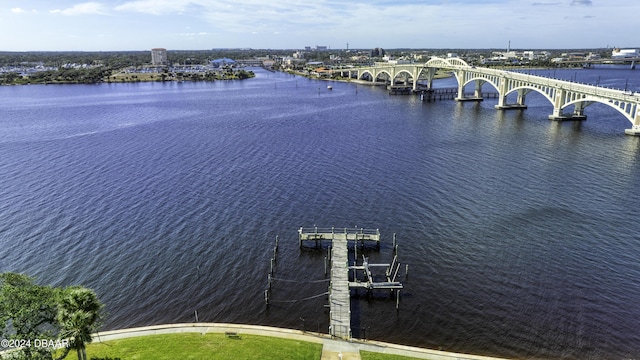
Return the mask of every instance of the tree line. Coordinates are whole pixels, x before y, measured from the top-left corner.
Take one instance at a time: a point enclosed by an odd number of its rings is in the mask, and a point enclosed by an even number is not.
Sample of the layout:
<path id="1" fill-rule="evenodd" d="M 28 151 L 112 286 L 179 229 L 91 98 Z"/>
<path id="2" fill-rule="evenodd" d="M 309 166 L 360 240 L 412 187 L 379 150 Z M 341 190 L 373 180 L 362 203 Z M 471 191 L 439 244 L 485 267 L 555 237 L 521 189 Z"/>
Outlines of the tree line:
<path id="1" fill-rule="evenodd" d="M 147 65 L 151 62 L 151 55 L 150 51 L 123 51 L 101 52 L 0 52 L 0 66 L 19 66 L 26 63 L 41 63 L 45 66 L 60 67 L 66 64 L 99 64 L 112 69 L 119 69 L 132 66 L 136 67 Z M 231 50 L 171 50 L 167 51 L 170 62 L 183 65 L 206 64 L 210 60 L 226 57 L 238 60 L 275 55 L 291 55 L 291 50 Z"/>
<path id="2" fill-rule="evenodd" d="M 1 351 L 7 350 L 7 346 L 15 347 L 12 351 L 4 354 L 0 353 L 0 359 L 28 359 L 59 360 L 64 358 L 75 349 L 79 360 L 87 360 L 85 345 L 92 341 L 91 334 L 95 332 L 100 324 L 103 306 L 93 290 L 79 286 L 60 288 L 38 285 L 30 276 L 9 272 L 0 274 L 0 337 L 2 341 Z M 62 350 L 54 350 L 52 344 L 64 344 Z"/>

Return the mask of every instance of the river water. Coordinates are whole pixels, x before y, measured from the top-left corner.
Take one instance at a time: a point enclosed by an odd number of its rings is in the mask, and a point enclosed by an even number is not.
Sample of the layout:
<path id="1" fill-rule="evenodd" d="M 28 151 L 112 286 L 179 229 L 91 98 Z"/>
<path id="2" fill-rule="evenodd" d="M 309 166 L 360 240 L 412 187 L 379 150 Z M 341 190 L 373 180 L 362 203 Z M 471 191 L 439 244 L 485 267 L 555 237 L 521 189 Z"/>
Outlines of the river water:
<path id="1" fill-rule="evenodd" d="M 372 262 L 391 262 L 393 233 L 397 234 L 401 267 L 399 278 L 405 285 L 397 312 L 395 298 L 384 292 L 368 297 L 363 291 L 352 300 L 352 327 L 356 336 L 450 351 L 520 358 L 619 359 L 640 358 L 640 191 L 640 138 L 623 135 L 630 124 L 620 113 L 601 104 L 587 106 L 585 122 L 552 122 L 546 119 L 553 107 L 540 94 L 528 94 L 526 110 L 496 111 L 494 98 L 480 103 L 422 102 L 415 96 L 389 96 L 384 89 L 347 83 L 327 83 L 258 69 L 256 78 L 239 82 L 157 83 L 0 87 L 0 271 L 26 272 L 42 283 L 60 286 L 79 284 L 95 289 L 107 308 L 103 329 L 194 321 L 196 310 L 200 321 L 258 324 L 328 332 L 328 317 L 323 258 L 327 249 L 298 249 L 297 230 L 300 226 L 379 228 L 384 237 L 380 250 L 365 249 Z M 540 70 L 535 73 L 620 88 L 640 89 L 640 72 L 618 67 L 581 70 Z M 270 307 L 265 307 L 264 295 L 276 234 L 279 244 Z M 441 88 L 455 85 L 453 79 L 436 82 Z"/>

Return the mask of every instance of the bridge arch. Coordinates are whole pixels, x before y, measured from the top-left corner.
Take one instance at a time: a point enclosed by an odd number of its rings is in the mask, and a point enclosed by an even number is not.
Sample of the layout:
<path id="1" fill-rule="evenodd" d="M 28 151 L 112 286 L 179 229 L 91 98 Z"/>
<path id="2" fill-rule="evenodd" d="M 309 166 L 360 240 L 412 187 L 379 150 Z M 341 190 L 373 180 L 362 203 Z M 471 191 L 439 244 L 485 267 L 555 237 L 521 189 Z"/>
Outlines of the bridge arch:
<path id="1" fill-rule="evenodd" d="M 586 97 L 581 99 L 577 99 L 566 103 L 560 109 L 564 109 L 570 106 L 580 106 L 581 110 L 588 106 L 596 103 L 603 104 L 615 110 L 621 114 L 633 125 L 634 125 L 633 119 L 628 112 L 625 111 L 626 103 L 619 102 L 610 100 L 609 101 L 601 99 L 590 97 Z"/>
<path id="2" fill-rule="evenodd" d="M 594 103 L 600 103 L 616 110 L 632 123 L 632 129 L 626 129 L 624 133 L 640 136 L 640 97 L 636 94 L 629 94 L 620 90 L 616 90 L 529 74 L 472 66 L 463 60 L 456 58 L 446 58 L 434 57 L 422 64 L 380 65 L 359 68 L 357 75 L 358 79 L 378 82 L 380 77 L 384 77 L 386 82 L 394 82 L 402 76 L 407 83 L 410 77 L 414 84 L 413 88 L 414 92 L 420 79 L 427 80 L 430 90 L 437 69 L 443 69 L 450 72 L 455 76 L 458 87 L 458 93 L 456 99 L 462 101 L 479 101 L 483 99 L 482 86 L 487 83 L 497 90 L 498 102 L 495 109 L 522 109 L 526 108 L 525 100 L 528 93 L 535 92 L 540 94 L 551 103 L 554 112 L 549 116 L 549 120 L 583 120 L 587 117 L 583 112 L 584 108 Z M 467 85 L 475 82 L 474 95 L 465 94 L 464 89 Z M 517 92 L 517 98 L 515 103 L 507 100 L 507 96 Z M 572 113 L 564 113 L 571 106 L 575 107 Z"/>
<path id="3" fill-rule="evenodd" d="M 406 70 L 402 69 L 404 70 L 400 70 L 396 73 L 394 78 L 390 80 L 393 84 L 397 78 L 401 76 L 399 75 L 406 74 L 408 78 L 410 78 L 414 81 L 418 81 L 415 79 L 413 79 L 414 76 L 410 71 Z"/>
<path id="4" fill-rule="evenodd" d="M 469 79 L 467 79 L 466 83 L 465 81 L 460 79 L 457 74 L 454 74 L 459 83 L 463 88 L 467 85 L 471 83 L 479 80 L 489 84 L 494 87 L 498 92 L 499 90 L 499 86 L 493 81 L 492 80 L 485 77 L 473 77 Z"/>
<path id="5" fill-rule="evenodd" d="M 429 76 L 429 71 L 430 71 L 428 67 L 424 67 L 420 68 L 417 74 L 417 78 L 419 79 L 423 76 Z"/>
<path id="6" fill-rule="evenodd" d="M 541 89 L 533 86 L 519 86 L 511 89 L 504 94 L 506 96 L 512 93 L 516 93 L 521 90 L 528 90 L 536 92 L 540 94 L 550 102 L 553 107 L 554 101 L 554 100 L 550 94 L 548 94 Z"/>
<path id="7" fill-rule="evenodd" d="M 381 71 L 377 71 L 374 77 L 374 82 L 381 76 L 379 75 L 386 74 L 389 79 L 389 81 L 393 81 L 393 79 L 392 75 L 389 71 L 385 70 L 379 70 Z"/>
<path id="8" fill-rule="evenodd" d="M 358 74 L 358 80 L 363 80 L 365 77 L 365 75 L 368 75 L 373 81 L 374 77 L 374 76 L 372 72 L 368 70 L 365 70 Z"/>
<path id="9" fill-rule="evenodd" d="M 432 67 L 439 68 L 454 69 L 458 67 L 470 67 L 470 65 L 463 60 L 458 58 L 452 58 L 444 59 L 446 58 L 433 57 L 425 63 L 424 67 Z"/>

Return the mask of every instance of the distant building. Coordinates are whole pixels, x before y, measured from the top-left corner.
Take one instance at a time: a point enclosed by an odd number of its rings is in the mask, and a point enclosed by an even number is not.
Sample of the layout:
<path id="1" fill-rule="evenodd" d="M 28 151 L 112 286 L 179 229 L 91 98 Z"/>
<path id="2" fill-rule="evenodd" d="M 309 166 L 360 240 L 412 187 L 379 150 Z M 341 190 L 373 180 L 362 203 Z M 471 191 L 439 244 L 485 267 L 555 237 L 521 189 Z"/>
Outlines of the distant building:
<path id="1" fill-rule="evenodd" d="M 213 60 L 210 61 L 210 65 L 216 68 L 218 68 L 226 66 L 231 66 L 235 65 L 236 62 L 233 60 L 229 58 L 221 58 Z"/>
<path id="2" fill-rule="evenodd" d="M 282 63 L 289 68 L 301 68 L 305 63 L 306 65 L 306 60 L 302 58 L 290 57 L 285 57 L 282 59 Z"/>
<path id="3" fill-rule="evenodd" d="M 152 50 L 151 48 L 152 65 L 167 65 L 168 63 L 167 51 L 163 48 L 153 48 Z"/>
<path id="4" fill-rule="evenodd" d="M 590 52 L 589 55 L 586 56 L 586 60 L 599 60 L 601 59 L 601 55 L 597 53 Z"/>
<path id="5" fill-rule="evenodd" d="M 612 52 L 612 58 L 635 58 L 640 57 L 640 53 L 638 49 L 624 49 L 614 48 Z"/>
<path id="6" fill-rule="evenodd" d="M 321 46 L 317 45 L 316 47 L 316 51 L 327 51 L 328 49 L 328 47 L 326 46 Z"/>
<path id="7" fill-rule="evenodd" d="M 372 57 L 382 57 L 385 55 L 385 51 L 381 48 L 378 47 L 371 50 L 370 55 Z"/>

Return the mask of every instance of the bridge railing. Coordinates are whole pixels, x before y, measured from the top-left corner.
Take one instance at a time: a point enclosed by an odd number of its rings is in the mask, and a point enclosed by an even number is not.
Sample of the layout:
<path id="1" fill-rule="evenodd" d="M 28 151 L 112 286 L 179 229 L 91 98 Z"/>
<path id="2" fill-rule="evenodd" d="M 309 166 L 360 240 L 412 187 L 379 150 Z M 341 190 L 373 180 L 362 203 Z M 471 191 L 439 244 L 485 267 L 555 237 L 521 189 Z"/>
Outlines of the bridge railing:
<path id="1" fill-rule="evenodd" d="M 571 81 L 510 71 L 506 70 L 453 64 L 447 64 L 445 69 L 456 70 L 463 70 L 468 72 L 525 82 L 533 85 L 548 86 L 571 92 L 600 97 L 605 97 L 609 99 L 635 103 L 640 103 L 640 93 L 634 93 L 625 90 L 602 87 L 594 85 L 577 83 Z M 413 63 L 409 64 L 398 64 L 380 65 L 361 67 L 369 69 L 396 68 L 400 68 L 422 66 L 426 66 L 426 64 Z M 358 70 L 358 67 L 354 67 L 353 70 Z"/>
<path id="2" fill-rule="evenodd" d="M 329 233 L 344 234 L 355 234 L 376 235 L 380 235 L 379 229 L 351 228 L 337 228 L 333 227 L 329 228 L 313 227 L 300 227 L 299 231 L 298 229 L 299 234 L 325 234 Z"/>
<path id="3" fill-rule="evenodd" d="M 604 96 L 618 100 L 630 102 L 640 102 L 640 93 L 632 93 L 628 91 L 597 86 L 595 85 L 578 83 L 570 81 L 541 76 L 503 70 L 484 68 L 465 68 L 466 70 L 483 74 L 502 77 L 509 79 L 531 83 L 546 86 L 550 86 L 573 92 L 578 92 L 589 95 L 600 96 Z"/>

